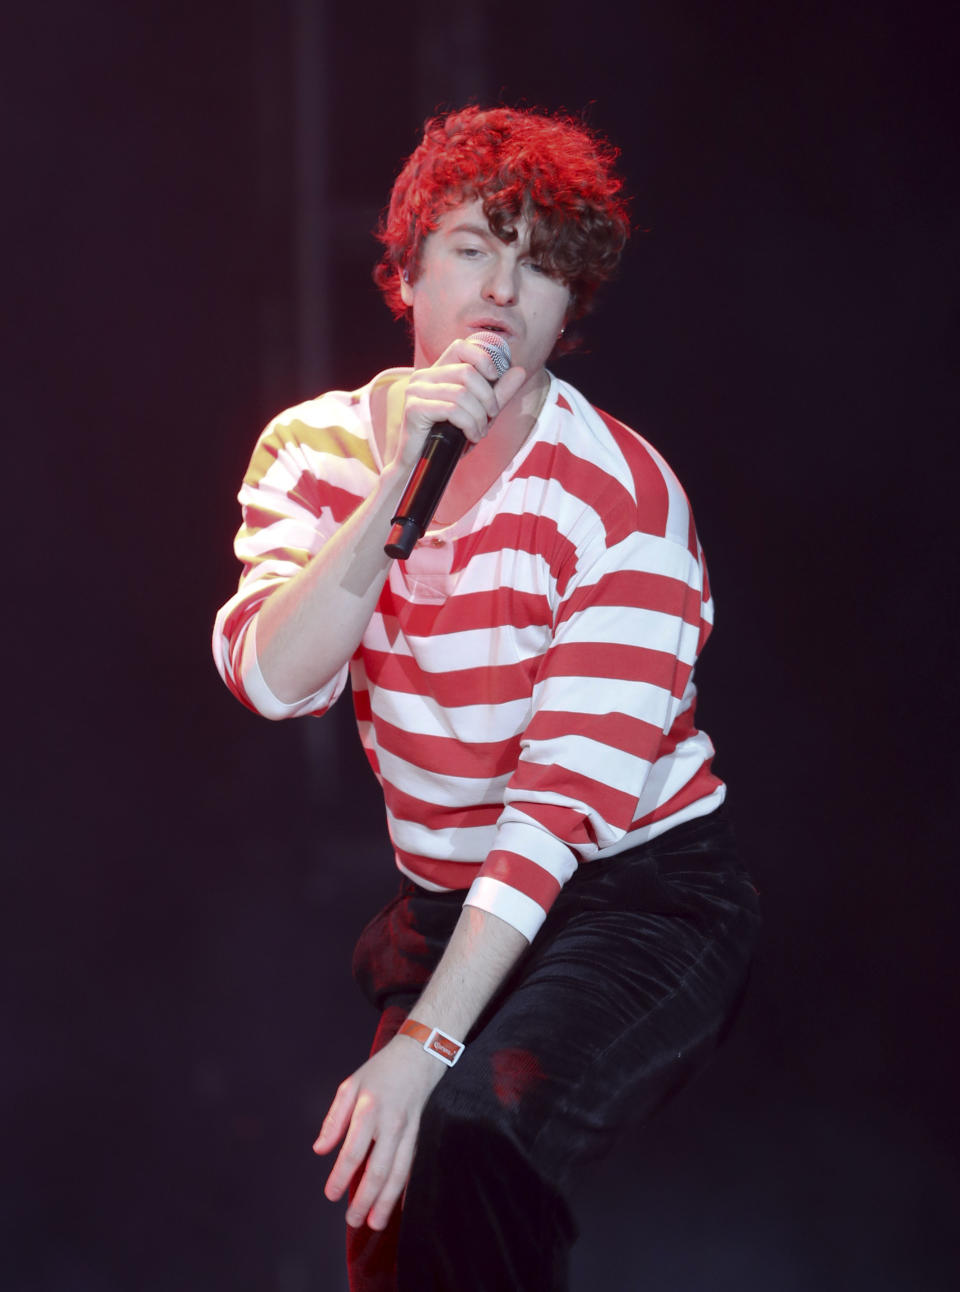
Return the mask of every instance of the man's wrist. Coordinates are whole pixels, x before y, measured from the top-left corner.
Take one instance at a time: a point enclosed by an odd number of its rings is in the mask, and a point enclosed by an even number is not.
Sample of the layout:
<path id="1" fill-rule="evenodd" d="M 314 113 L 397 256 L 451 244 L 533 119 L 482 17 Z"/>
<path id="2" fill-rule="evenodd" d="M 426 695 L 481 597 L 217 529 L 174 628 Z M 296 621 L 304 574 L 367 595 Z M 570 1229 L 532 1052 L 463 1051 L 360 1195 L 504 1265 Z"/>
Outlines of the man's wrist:
<path id="1" fill-rule="evenodd" d="M 449 1067 L 454 1066 L 461 1056 L 465 1048 L 464 1043 L 457 1040 L 439 1028 L 432 1028 L 409 1017 L 401 1026 L 398 1034 L 407 1036 L 419 1043 L 425 1051 Z"/>

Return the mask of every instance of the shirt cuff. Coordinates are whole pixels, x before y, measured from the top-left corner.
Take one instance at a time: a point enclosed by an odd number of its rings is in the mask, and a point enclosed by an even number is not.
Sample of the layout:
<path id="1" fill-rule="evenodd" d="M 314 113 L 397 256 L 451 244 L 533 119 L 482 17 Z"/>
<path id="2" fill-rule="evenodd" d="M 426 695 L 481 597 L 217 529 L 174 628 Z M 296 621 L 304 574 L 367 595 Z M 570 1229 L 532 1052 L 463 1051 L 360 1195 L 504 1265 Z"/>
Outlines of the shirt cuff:
<path id="1" fill-rule="evenodd" d="M 519 931 L 531 943 L 546 917 L 546 912 L 542 906 L 516 889 L 496 879 L 480 874 L 472 883 L 463 904 L 483 910 L 498 917 Z"/>
<path id="2" fill-rule="evenodd" d="M 310 696 L 288 703 L 277 698 L 265 680 L 259 665 L 256 647 L 256 633 L 257 621 L 254 617 L 249 627 L 241 649 L 240 672 L 239 681 L 251 705 L 263 716 L 272 720 L 279 720 L 311 713 L 327 707 L 336 691 L 337 680 Z"/>
<path id="3" fill-rule="evenodd" d="M 483 867 L 471 886 L 464 904 L 478 907 L 505 920 L 532 941 L 563 886 L 577 868 L 577 858 L 568 845 L 532 822 L 514 818 L 501 822 L 497 830 L 496 843 Z"/>

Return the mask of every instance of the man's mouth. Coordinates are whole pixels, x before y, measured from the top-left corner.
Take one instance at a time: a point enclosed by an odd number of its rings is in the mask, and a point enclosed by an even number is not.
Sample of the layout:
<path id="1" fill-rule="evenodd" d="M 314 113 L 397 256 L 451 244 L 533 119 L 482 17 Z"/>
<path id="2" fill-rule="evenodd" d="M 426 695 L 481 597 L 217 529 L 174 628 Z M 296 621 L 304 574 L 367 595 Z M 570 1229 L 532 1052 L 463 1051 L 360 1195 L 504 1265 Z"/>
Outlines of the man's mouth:
<path id="1" fill-rule="evenodd" d="M 471 329 L 475 331 L 484 331 L 493 332 L 509 338 L 513 336 L 512 330 L 505 324 L 495 321 L 481 319 L 471 324 Z"/>

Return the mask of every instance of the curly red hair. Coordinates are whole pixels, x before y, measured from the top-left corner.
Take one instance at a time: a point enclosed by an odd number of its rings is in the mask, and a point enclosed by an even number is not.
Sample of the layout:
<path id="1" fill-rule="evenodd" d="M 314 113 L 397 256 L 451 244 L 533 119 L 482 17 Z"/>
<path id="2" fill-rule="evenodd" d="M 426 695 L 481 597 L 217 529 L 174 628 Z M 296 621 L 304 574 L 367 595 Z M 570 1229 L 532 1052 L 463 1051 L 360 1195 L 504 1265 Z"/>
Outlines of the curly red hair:
<path id="1" fill-rule="evenodd" d="M 436 229 L 444 213 L 460 203 L 480 199 L 492 232 L 506 243 L 515 240 L 517 221 L 524 216 L 530 224 L 530 251 L 549 272 L 566 283 L 571 292 L 570 321 L 585 315 L 599 286 L 614 275 L 630 229 L 621 179 L 612 170 L 619 152 L 604 138 L 572 118 L 503 107 L 488 109 L 471 107 L 428 120 L 421 143 L 408 158 L 395 183 L 377 233 L 385 251 L 373 275 L 396 317 L 407 313 L 399 287 L 400 274 L 416 279 L 423 238 Z"/>

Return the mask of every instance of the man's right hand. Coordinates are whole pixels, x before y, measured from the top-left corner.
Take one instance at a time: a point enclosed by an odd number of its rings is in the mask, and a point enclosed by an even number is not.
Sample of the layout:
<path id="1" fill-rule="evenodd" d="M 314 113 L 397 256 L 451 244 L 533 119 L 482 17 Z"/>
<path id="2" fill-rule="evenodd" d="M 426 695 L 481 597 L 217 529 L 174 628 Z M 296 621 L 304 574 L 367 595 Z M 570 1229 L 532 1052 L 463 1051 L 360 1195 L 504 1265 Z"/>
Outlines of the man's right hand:
<path id="1" fill-rule="evenodd" d="M 405 382 L 400 428 L 393 428 L 394 443 L 388 437 L 386 457 L 409 471 L 415 466 L 431 428 L 438 423 L 447 422 L 459 428 L 471 444 L 478 443 L 487 433 L 491 424 L 522 387 L 526 379 L 526 371 L 520 367 L 511 367 L 498 381 L 498 372 L 494 361 L 483 347 L 463 338 L 452 342 L 432 366 L 415 370 Z"/>

